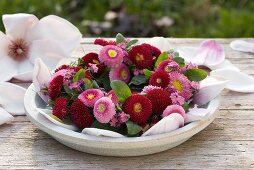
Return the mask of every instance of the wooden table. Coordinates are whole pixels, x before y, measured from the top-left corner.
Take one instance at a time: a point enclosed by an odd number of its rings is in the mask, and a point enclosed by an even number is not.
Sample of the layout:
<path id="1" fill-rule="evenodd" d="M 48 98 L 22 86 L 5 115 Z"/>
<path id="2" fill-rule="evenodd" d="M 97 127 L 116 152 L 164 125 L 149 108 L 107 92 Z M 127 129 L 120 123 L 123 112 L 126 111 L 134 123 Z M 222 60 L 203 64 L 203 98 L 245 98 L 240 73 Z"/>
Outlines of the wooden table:
<path id="1" fill-rule="evenodd" d="M 208 168 L 213 169 L 254 169 L 254 94 L 246 94 L 228 91 L 224 90 L 222 97 L 222 104 L 220 108 L 220 113 L 213 123 L 200 133 L 194 136 L 189 140 L 176 148 L 157 154 L 139 157 L 129 157 L 123 158 L 98 156 L 79 152 L 62 145 L 40 130 L 30 122 L 26 116 L 16 116 L 14 120 L 11 124 L 0 126 L 0 169 L 7 169 L 11 168 L 18 169 L 50 169 L 54 168 L 75 169 L 109 169 L 113 168 L 118 169 L 173 169 L 204 169 Z M 254 54 L 242 53 L 233 50 L 228 46 L 232 39 L 218 39 L 216 40 L 224 46 L 226 53 L 226 57 L 234 64 L 244 72 L 254 76 Z M 170 38 L 169 40 L 173 47 L 186 46 L 198 46 L 203 39 L 178 39 Z M 96 50 L 89 43 L 94 39 L 85 39 L 82 45 L 85 49 Z M 83 51 L 79 49 L 73 56 L 82 56 Z M 30 83 L 15 83 L 27 88 Z"/>

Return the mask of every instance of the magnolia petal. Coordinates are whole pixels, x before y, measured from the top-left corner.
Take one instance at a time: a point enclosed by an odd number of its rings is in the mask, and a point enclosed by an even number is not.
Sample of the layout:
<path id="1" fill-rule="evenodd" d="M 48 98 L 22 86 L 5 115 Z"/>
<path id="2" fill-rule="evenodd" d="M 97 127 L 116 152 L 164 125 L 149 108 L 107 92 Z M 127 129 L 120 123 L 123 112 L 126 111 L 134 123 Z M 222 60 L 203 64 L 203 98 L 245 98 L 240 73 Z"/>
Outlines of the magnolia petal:
<path id="1" fill-rule="evenodd" d="M 4 15 L 2 16 L 4 27 L 5 25 L 6 34 L 10 36 L 15 39 L 19 38 L 23 38 L 27 36 L 27 34 L 29 34 L 32 27 L 37 24 L 39 20 L 38 19 L 36 16 L 30 14 L 26 14 L 18 13 L 20 14 L 16 14 Z"/>
<path id="2" fill-rule="evenodd" d="M 227 85 L 226 86 L 227 89 L 234 91 L 241 92 L 246 92 L 244 93 L 250 92 L 254 92 L 254 77 L 252 77 L 246 74 L 236 70 L 230 69 L 226 69 L 227 68 L 223 69 L 219 69 L 211 71 L 210 74 L 212 76 L 225 79 L 229 81 Z"/>
<path id="3" fill-rule="evenodd" d="M 41 88 L 42 89 L 48 86 L 48 82 L 49 82 L 51 78 L 51 74 L 49 70 L 43 61 L 39 58 L 37 60 L 36 58 L 35 65 L 33 75 L 33 83 L 36 91 L 43 100 L 47 103 L 49 98 L 48 96 L 41 92 Z"/>
<path id="4" fill-rule="evenodd" d="M 188 113 L 186 113 L 186 116 L 184 122 L 187 123 L 188 123 L 200 120 L 202 119 L 208 114 L 209 110 L 204 108 L 192 108 L 194 109 L 190 109 Z"/>
<path id="5" fill-rule="evenodd" d="M 0 104 L 5 110 L 13 115 L 24 115 L 25 113 L 24 105 L 23 103 L 24 95 L 26 90 L 23 88 L 14 84 L 5 82 L 1 82 L 0 85 Z"/>
<path id="6" fill-rule="evenodd" d="M 115 138 L 126 137 L 122 135 L 122 134 L 108 130 L 93 128 L 86 128 L 84 129 L 83 129 L 81 133 L 94 136 L 98 136 L 111 137 Z"/>
<path id="7" fill-rule="evenodd" d="M 217 65 L 211 66 L 210 67 L 211 70 L 221 69 L 222 68 L 226 68 L 236 70 L 240 71 L 239 70 L 239 69 L 228 60 L 226 58 L 222 63 Z"/>
<path id="8" fill-rule="evenodd" d="M 203 105 L 207 103 L 212 100 L 221 93 L 221 92 L 226 86 L 228 82 L 229 81 L 214 79 L 216 78 L 207 78 L 203 81 L 201 81 L 200 88 L 197 94 L 194 95 L 193 102 L 198 105 Z"/>
<path id="9" fill-rule="evenodd" d="M 34 63 L 36 58 L 41 58 L 42 60 L 49 68 L 51 70 L 55 69 L 56 65 L 62 58 L 69 57 L 68 54 L 64 48 L 63 49 L 59 42 L 52 40 L 46 39 L 44 40 L 38 40 L 34 41 L 30 48 L 30 50 L 29 57 L 31 62 Z"/>
<path id="10" fill-rule="evenodd" d="M 243 52 L 247 52 L 254 53 L 254 44 L 253 42 L 249 42 L 242 40 L 235 40 L 230 43 L 230 47 L 235 50 Z"/>
<path id="11" fill-rule="evenodd" d="M 37 25 L 33 29 L 31 32 L 31 37 L 34 39 L 50 39 L 59 42 L 68 54 L 72 54 L 70 53 L 80 44 L 82 37 L 82 35 L 78 29 L 72 24 L 68 21 L 60 17 L 54 15 L 50 15 L 41 19 Z"/>
<path id="12" fill-rule="evenodd" d="M 160 134 L 167 133 L 177 129 L 183 126 L 184 124 L 184 119 L 180 114 L 176 113 L 169 114 L 171 115 L 165 117 L 149 129 L 141 136 L 148 136 Z"/>
<path id="13" fill-rule="evenodd" d="M 171 49 L 172 49 L 172 47 L 168 40 L 166 38 L 162 37 L 155 37 L 151 38 L 144 43 L 146 43 L 156 47 L 162 51 L 162 52 L 167 51 Z"/>
<path id="14" fill-rule="evenodd" d="M 180 47 L 175 50 L 180 54 L 178 55 L 183 58 L 184 58 L 186 62 L 190 62 L 194 64 L 201 65 L 204 63 L 204 60 L 197 60 L 195 59 L 196 53 L 197 53 L 199 48 L 197 47 Z"/>
<path id="15" fill-rule="evenodd" d="M 14 118 L 14 117 L 2 108 L 0 106 L 0 125 L 2 125 L 2 124 L 11 122 Z"/>
<path id="16" fill-rule="evenodd" d="M 45 109 L 35 108 L 38 112 L 50 121 L 55 124 L 62 127 L 70 130 L 76 131 L 79 129 L 74 125 L 65 124 L 57 120 L 52 117 L 53 113 L 52 115 L 52 110 L 49 109 Z"/>
<path id="17" fill-rule="evenodd" d="M 18 73 L 13 77 L 16 79 L 23 81 L 31 81 L 32 79 L 32 74 L 34 66 L 30 61 L 28 58 L 22 61 L 17 63 L 17 67 L 18 71 L 17 69 Z"/>

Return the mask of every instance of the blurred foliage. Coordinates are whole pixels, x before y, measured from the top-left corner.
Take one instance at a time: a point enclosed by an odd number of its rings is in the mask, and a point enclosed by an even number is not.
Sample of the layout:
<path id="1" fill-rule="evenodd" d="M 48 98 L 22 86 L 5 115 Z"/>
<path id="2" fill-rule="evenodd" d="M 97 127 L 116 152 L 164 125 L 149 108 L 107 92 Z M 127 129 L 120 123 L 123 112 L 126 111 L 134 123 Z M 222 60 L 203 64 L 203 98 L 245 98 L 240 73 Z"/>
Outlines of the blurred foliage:
<path id="1" fill-rule="evenodd" d="M 92 36 L 111 37 L 120 32 L 128 36 L 144 37 L 151 36 L 180 37 L 254 37 L 254 0 L 53 0 L 44 0 L 40 1 L 36 0 L 0 0 L 0 15 L 6 14 L 23 12 L 24 13 L 32 13 L 41 18 L 50 14 L 54 14 L 66 18 L 80 29 L 84 36 Z M 5 30 L 1 22 L 0 29 Z"/>

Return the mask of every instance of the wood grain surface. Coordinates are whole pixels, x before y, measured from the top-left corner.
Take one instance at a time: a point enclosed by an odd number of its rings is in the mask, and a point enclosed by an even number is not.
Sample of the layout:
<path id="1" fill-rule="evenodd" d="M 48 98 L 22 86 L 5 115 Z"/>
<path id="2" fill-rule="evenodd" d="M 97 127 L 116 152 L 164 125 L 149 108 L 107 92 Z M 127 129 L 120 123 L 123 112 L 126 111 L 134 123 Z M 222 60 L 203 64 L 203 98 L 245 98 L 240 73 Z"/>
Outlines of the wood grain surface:
<path id="1" fill-rule="evenodd" d="M 224 90 L 222 96 L 222 104 L 220 108 L 220 113 L 213 123 L 204 130 L 191 138 L 191 139 L 179 146 L 170 150 L 157 154 L 139 157 L 130 157 L 122 158 L 97 156 L 76 151 L 65 146 L 56 141 L 33 125 L 26 116 L 16 116 L 12 123 L 0 126 L 0 169 L 254 169 L 254 94 L 247 94 L 228 91 Z M 217 39 L 217 41 L 223 45 L 226 52 L 226 58 L 243 71 L 248 74 L 254 76 L 254 55 L 252 54 L 234 51 L 228 46 L 232 39 Z M 203 39 L 182 39 L 168 38 L 173 47 L 188 46 L 198 46 Z M 82 56 L 86 52 L 91 50 L 96 51 L 99 49 L 92 45 L 93 38 L 83 39 L 82 46 L 72 55 L 76 57 Z M 15 81 L 15 83 L 24 87 L 28 87 L 30 83 L 22 83 Z"/>

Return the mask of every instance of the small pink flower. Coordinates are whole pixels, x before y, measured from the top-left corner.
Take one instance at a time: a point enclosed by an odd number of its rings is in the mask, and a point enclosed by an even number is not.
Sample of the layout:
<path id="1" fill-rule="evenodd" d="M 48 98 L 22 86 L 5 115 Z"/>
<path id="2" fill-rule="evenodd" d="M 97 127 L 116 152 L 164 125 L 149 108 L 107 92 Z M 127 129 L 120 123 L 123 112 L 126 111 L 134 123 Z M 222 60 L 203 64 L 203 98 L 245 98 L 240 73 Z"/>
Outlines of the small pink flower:
<path id="1" fill-rule="evenodd" d="M 141 74 L 145 74 L 144 73 L 142 69 L 139 69 L 135 68 L 133 74 L 136 76 Z"/>
<path id="2" fill-rule="evenodd" d="M 190 62 L 191 63 L 187 63 L 182 69 L 182 73 L 183 72 L 189 69 L 195 69 L 199 67 L 197 65 Z"/>
<path id="3" fill-rule="evenodd" d="M 82 90 L 81 86 L 82 86 L 84 82 L 82 78 L 81 80 L 80 80 L 69 85 L 70 90 L 71 89 L 74 89 L 80 91 Z"/>
<path id="4" fill-rule="evenodd" d="M 182 106 L 176 105 L 171 105 L 167 107 L 163 112 L 162 117 L 164 117 L 168 116 L 173 113 L 177 113 L 183 116 L 184 119 L 186 116 L 185 110 L 184 110 Z"/>
<path id="5" fill-rule="evenodd" d="M 94 108 L 93 110 L 95 118 L 101 123 L 109 123 L 110 121 L 116 113 L 115 106 L 115 104 L 107 97 L 103 97 L 96 101 L 95 105 L 94 103 Z"/>
<path id="6" fill-rule="evenodd" d="M 111 99 L 114 104 L 117 104 L 119 102 L 118 99 L 118 98 L 113 90 L 112 90 L 108 92 L 105 96 Z"/>
<path id="7" fill-rule="evenodd" d="M 122 63 L 123 61 L 124 54 L 122 49 L 114 45 L 106 45 L 108 46 L 104 46 L 100 52 L 99 57 L 100 62 L 105 63 L 107 66 L 112 67 L 116 67 Z"/>
<path id="8" fill-rule="evenodd" d="M 121 113 L 118 113 L 115 115 L 114 116 L 111 120 L 110 123 L 111 126 L 115 127 L 119 126 L 124 123 L 128 121 L 130 117 L 131 116 L 123 112 L 119 112 Z"/>
<path id="9" fill-rule="evenodd" d="M 96 101 L 103 97 L 104 95 L 102 91 L 98 89 L 90 89 L 86 90 L 78 96 L 78 97 L 85 105 L 89 107 L 93 107 Z"/>
<path id="10" fill-rule="evenodd" d="M 98 71 L 98 69 L 97 64 L 95 64 L 89 63 L 89 68 L 92 72 L 97 73 Z"/>
<path id="11" fill-rule="evenodd" d="M 144 87 L 141 93 L 146 93 L 146 94 L 150 91 L 156 89 L 162 89 L 163 91 L 163 88 L 157 86 L 149 85 L 148 86 L 144 86 Z"/>
<path id="12" fill-rule="evenodd" d="M 157 70 L 165 71 L 169 73 L 169 72 L 174 71 L 178 71 L 179 69 L 179 65 L 175 62 L 169 59 L 163 61 L 158 65 Z"/>
<path id="13" fill-rule="evenodd" d="M 117 67 L 111 69 L 109 74 L 110 80 L 111 81 L 116 80 L 120 80 L 126 83 L 128 83 L 130 79 L 130 72 L 128 68 L 125 64 L 122 64 Z"/>
<path id="14" fill-rule="evenodd" d="M 185 101 L 185 99 L 176 92 L 172 93 L 171 93 L 170 97 L 172 102 L 172 104 L 183 105 Z"/>
<path id="15" fill-rule="evenodd" d="M 200 83 L 195 81 L 193 81 L 191 82 L 191 86 L 195 91 L 199 90 L 200 86 Z"/>

